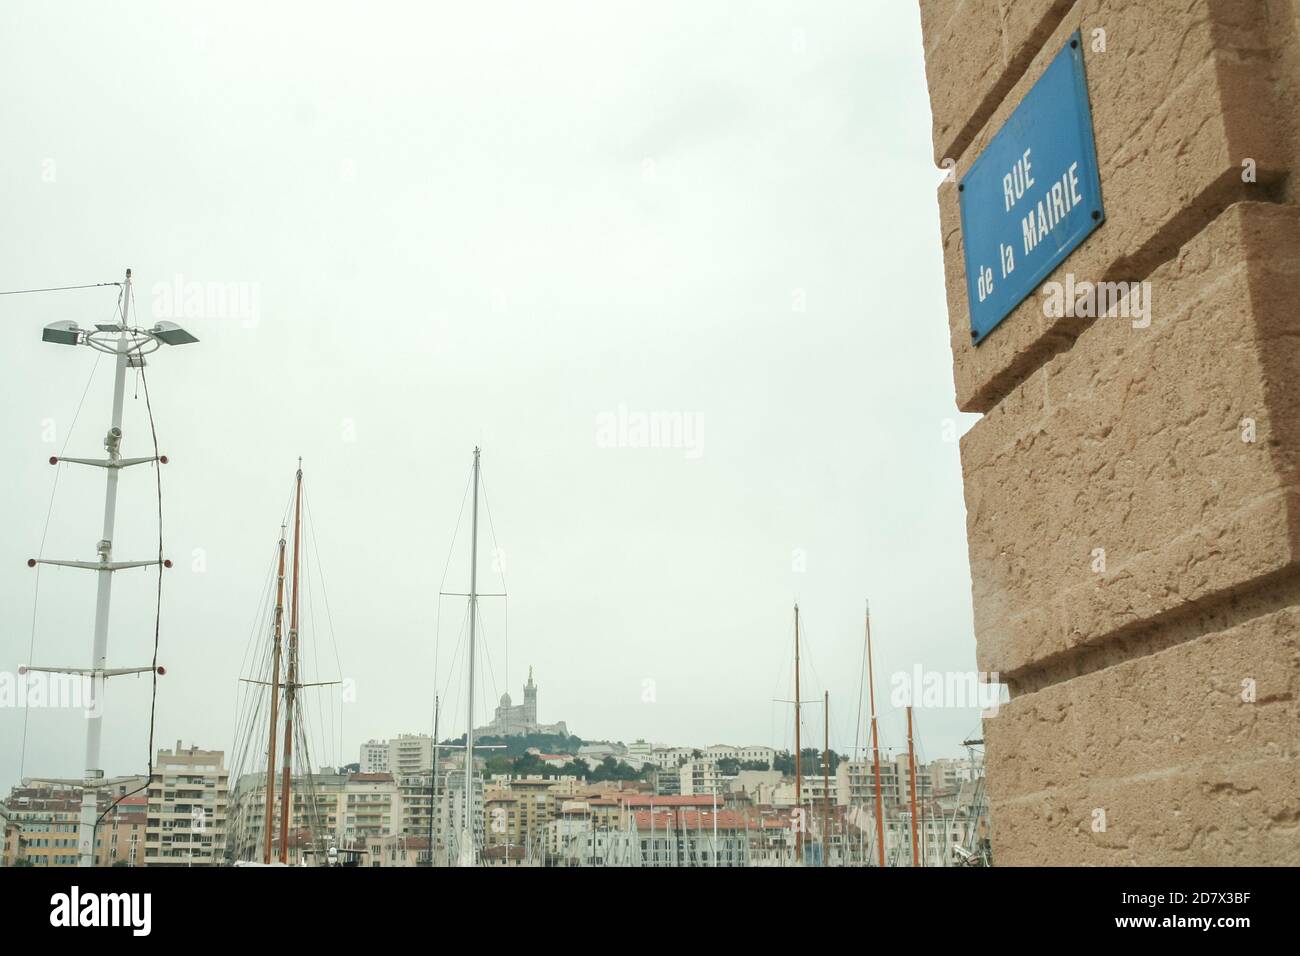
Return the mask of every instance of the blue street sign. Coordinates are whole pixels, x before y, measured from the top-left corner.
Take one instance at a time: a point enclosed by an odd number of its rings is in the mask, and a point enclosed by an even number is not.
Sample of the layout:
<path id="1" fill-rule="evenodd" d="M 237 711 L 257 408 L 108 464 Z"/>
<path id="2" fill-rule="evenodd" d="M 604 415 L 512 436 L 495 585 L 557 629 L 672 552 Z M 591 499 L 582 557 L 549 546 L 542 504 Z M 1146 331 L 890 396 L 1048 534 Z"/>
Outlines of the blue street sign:
<path id="1" fill-rule="evenodd" d="M 979 343 L 1065 259 L 1105 218 L 1085 79 L 1080 34 L 1075 32 L 959 183 L 959 198 L 973 342 Z"/>

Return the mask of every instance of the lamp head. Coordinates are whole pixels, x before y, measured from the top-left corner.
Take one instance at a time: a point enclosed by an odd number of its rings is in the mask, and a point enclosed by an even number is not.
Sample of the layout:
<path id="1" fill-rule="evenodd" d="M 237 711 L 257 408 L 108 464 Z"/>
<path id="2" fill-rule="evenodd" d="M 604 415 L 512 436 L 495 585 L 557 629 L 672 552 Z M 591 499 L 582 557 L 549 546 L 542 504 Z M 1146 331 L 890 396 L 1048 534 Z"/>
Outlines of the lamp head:
<path id="1" fill-rule="evenodd" d="M 68 320 L 52 322 L 44 327 L 42 337 L 43 341 L 56 344 L 75 345 L 79 344 L 82 332 L 75 322 Z"/>
<path id="2" fill-rule="evenodd" d="M 200 340 L 173 322 L 167 321 L 158 321 L 151 331 L 152 336 L 168 346 L 196 343 Z"/>

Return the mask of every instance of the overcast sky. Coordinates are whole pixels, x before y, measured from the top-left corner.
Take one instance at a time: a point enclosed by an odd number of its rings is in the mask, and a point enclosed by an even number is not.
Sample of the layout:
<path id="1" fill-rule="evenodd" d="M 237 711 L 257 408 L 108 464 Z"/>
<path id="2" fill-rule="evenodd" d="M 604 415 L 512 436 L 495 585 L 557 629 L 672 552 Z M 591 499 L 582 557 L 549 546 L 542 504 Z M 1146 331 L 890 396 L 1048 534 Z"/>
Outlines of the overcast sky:
<path id="1" fill-rule="evenodd" d="M 435 682 L 450 695 L 444 735 L 464 732 L 463 680 L 451 662 L 464 600 L 436 597 L 450 552 L 449 590 L 467 590 L 467 513 L 454 549 L 452 534 L 477 443 L 508 588 L 508 639 L 500 600 L 483 601 L 489 669 L 479 671 L 480 722 L 507 686 L 517 702 L 530 663 L 540 687 L 540 716 L 586 738 L 790 746 L 791 651 L 793 602 L 804 616 L 806 699 L 830 691 L 832 747 L 850 751 L 857 735 L 865 599 L 871 600 L 883 743 L 905 746 L 903 713 L 887 706 L 890 675 L 899 670 L 972 671 L 975 657 L 957 435 L 975 418 L 955 412 L 919 16 L 912 2 L 350 4 L 6 3 L 1 10 L 0 291 L 114 280 L 131 266 L 143 325 L 171 312 L 203 341 L 155 357 L 147 369 L 162 452 L 166 551 L 177 565 L 164 579 L 157 742 L 232 749 L 238 678 L 300 454 L 341 669 L 320 610 L 303 629 L 320 678 L 354 681 L 355 703 L 329 703 L 343 727 L 321 735 L 316 761 L 356 760 L 360 741 L 428 730 Z M 46 321 L 108 322 L 117 293 L 113 288 L 0 298 L 4 349 L 2 670 L 27 663 L 36 576 L 23 562 L 38 552 L 57 471 L 45 557 L 91 560 L 100 531 L 104 473 L 45 463 L 49 455 L 101 453 L 111 390 L 110 360 L 101 361 L 72 429 L 96 353 L 40 343 Z M 86 665 L 91 651 L 95 576 L 51 567 L 40 576 L 33 663 Z M 153 571 L 133 571 L 115 578 L 109 666 L 148 664 L 153 636 Z M 144 770 L 149 681 L 121 677 L 110 685 L 103 760 L 109 774 Z M 79 711 L 29 711 L 26 774 L 80 775 L 85 725 Z M 150 557 L 157 543 L 152 470 L 123 473 L 115 558 Z M 979 718 L 971 708 L 917 711 L 923 756 L 955 755 Z M 24 710 L 0 708 L 0 791 L 18 778 Z M 635 447 L 637 415 L 676 414 L 686 427 L 675 448 Z M 148 418 L 133 375 L 128 379 L 124 455 L 149 455 Z M 165 289 L 236 292 L 234 305 L 185 311 Z M 481 588 L 499 591 L 485 511 Z M 821 746 L 821 706 L 805 713 L 805 738 Z"/>

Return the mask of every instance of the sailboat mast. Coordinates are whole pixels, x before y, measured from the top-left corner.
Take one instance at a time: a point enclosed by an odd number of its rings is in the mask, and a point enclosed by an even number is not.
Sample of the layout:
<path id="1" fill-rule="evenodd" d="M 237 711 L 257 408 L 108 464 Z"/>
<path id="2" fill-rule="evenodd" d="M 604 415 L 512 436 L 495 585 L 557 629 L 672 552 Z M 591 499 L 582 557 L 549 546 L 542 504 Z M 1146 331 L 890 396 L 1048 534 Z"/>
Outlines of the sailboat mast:
<path id="1" fill-rule="evenodd" d="M 437 796 L 438 768 L 440 752 L 438 737 L 439 733 L 440 699 L 435 694 L 435 706 L 433 732 L 431 783 L 428 835 L 429 864 L 431 868 L 434 864 L 434 839 L 435 835 L 434 822 L 434 815 Z"/>
<path id="2" fill-rule="evenodd" d="M 883 806 L 876 709 L 874 701 L 874 673 L 872 655 L 869 602 L 866 608 L 866 636 L 868 663 L 868 680 L 870 701 L 871 739 L 872 737 L 875 801 L 875 812 L 879 866 L 885 867 L 885 849 L 883 815 Z"/>
<path id="3" fill-rule="evenodd" d="M 281 863 L 288 863 L 288 846 L 291 806 L 291 785 L 293 721 L 298 676 L 297 665 L 298 652 L 300 555 L 302 484 L 303 474 L 300 459 L 296 476 L 290 619 L 287 673 L 285 685 L 285 712 L 284 752 L 281 793 L 281 820 L 279 858 Z"/>
<path id="4" fill-rule="evenodd" d="M 906 709 L 907 722 L 910 807 L 911 835 L 913 866 L 919 866 L 916 790 L 916 767 L 914 755 L 913 736 L 912 706 L 908 705 Z"/>
<path id="5" fill-rule="evenodd" d="M 824 734 L 823 773 L 823 866 L 829 865 L 830 835 L 830 804 L 829 781 L 829 692 L 824 690 Z"/>
<path id="6" fill-rule="evenodd" d="M 800 735 L 801 713 L 799 638 L 799 610 L 796 602 L 794 607 L 795 623 L 795 695 L 794 702 L 795 724 L 795 765 L 796 785 L 795 802 L 797 813 L 797 827 L 795 833 L 795 855 L 796 863 L 802 862 L 803 832 L 804 825 L 802 799 L 801 739 Z"/>
<path id="7" fill-rule="evenodd" d="M 270 711 L 267 768 L 266 773 L 263 863 L 270 864 L 273 850 L 274 805 L 275 797 L 275 775 L 281 657 L 281 635 L 283 615 L 283 600 L 286 544 L 285 529 L 282 524 L 278 550 L 277 588 L 273 630 L 273 667 L 270 688 Z"/>
<path id="8" fill-rule="evenodd" d="M 472 510 L 468 653 L 467 718 L 465 757 L 464 800 L 465 842 L 461 852 L 468 865 L 474 865 L 475 855 L 472 808 L 473 752 L 473 718 L 475 644 L 477 605 L 477 550 L 478 498 L 480 467 L 480 449 L 476 446 L 474 453 L 472 482 L 473 486 L 473 503 Z"/>

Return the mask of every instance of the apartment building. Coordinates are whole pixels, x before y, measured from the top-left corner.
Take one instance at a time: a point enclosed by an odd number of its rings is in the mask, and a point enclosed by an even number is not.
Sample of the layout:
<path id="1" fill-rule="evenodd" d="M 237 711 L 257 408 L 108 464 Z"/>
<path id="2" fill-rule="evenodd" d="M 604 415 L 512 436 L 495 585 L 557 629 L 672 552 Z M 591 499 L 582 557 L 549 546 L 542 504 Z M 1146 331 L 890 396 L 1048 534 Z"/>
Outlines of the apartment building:
<path id="1" fill-rule="evenodd" d="M 53 867 L 77 866 L 79 862 L 78 846 L 81 788 L 73 785 L 16 785 L 0 807 L 0 822 L 4 835 L 4 847 L 0 866 L 13 866 L 21 859 L 25 865 Z M 100 824 L 96 835 L 95 862 L 97 866 L 109 866 L 120 860 L 131 860 L 130 847 L 136 848 L 134 865 L 142 865 L 144 831 L 145 777 L 129 777 L 98 794 L 98 810 L 102 814 L 114 800 L 121 801 Z M 139 790 L 139 796 L 124 796 Z"/>
<path id="2" fill-rule="evenodd" d="M 577 788 L 577 777 L 544 777 L 537 774 L 521 777 L 497 777 L 486 798 L 486 821 L 485 846 L 502 845 L 540 848 L 545 843 L 547 825 L 555 818 L 562 801 L 575 796 Z"/>
<path id="3" fill-rule="evenodd" d="M 147 827 L 149 798 L 145 793 L 119 799 L 102 819 L 98 827 L 96 860 L 98 866 L 144 866 L 144 855 Z"/>
<path id="4" fill-rule="evenodd" d="M 340 846 L 363 846 L 367 840 L 392 835 L 400 825 L 401 813 L 400 791 L 392 773 L 350 773 L 342 794 L 338 818 Z"/>
<path id="5" fill-rule="evenodd" d="M 722 744 L 708 746 L 704 752 L 704 759 L 716 761 L 726 759 L 734 760 L 742 764 L 753 764 L 760 763 L 770 770 L 772 766 L 777 753 L 773 748 L 758 746 L 734 746 Z"/>
<path id="6" fill-rule="evenodd" d="M 388 741 L 371 740 L 361 745 L 359 768 L 361 772 L 371 773 L 380 772 L 388 772 L 391 766 L 390 761 L 390 750 Z"/>
<path id="7" fill-rule="evenodd" d="M 801 793 L 803 806 L 819 813 L 828 802 L 832 805 L 838 805 L 843 803 L 838 774 L 824 775 L 821 768 L 810 768 L 803 777 Z M 793 796 L 793 787 L 790 787 L 790 796 Z"/>
<path id="8" fill-rule="evenodd" d="M 178 740 L 175 749 L 159 751 L 148 787 L 147 817 L 144 844 L 144 864 L 148 866 L 214 866 L 220 863 L 224 855 L 227 820 L 228 776 L 222 751 L 200 749 L 194 746 L 184 748 Z"/>
<path id="9" fill-rule="evenodd" d="M 387 740 L 371 740 L 361 745 L 359 768 L 361 773 L 380 773 L 389 772 L 398 777 L 423 774 L 427 777 L 433 766 L 434 742 L 430 735 L 420 734 L 403 734 Z"/>
<path id="10" fill-rule="evenodd" d="M 649 758 L 651 763 L 661 770 L 675 770 L 683 763 L 692 759 L 701 752 L 688 747 L 675 747 L 675 748 L 656 746 L 652 751 Z"/>
<path id="11" fill-rule="evenodd" d="M 638 739 L 626 746 L 626 756 L 639 759 L 645 762 L 652 762 L 653 753 L 655 749 L 653 745 L 642 739 Z"/>
<path id="12" fill-rule="evenodd" d="M 4 804 L 0 802 L 0 857 L 0 867 L 8 867 L 14 865 L 15 854 L 21 829 L 17 822 L 13 820 L 8 809 Z"/>
<path id="13" fill-rule="evenodd" d="M 654 783 L 655 793 L 660 796 L 676 796 L 681 794 L 681 775 L 680 768 L 675 765 L 670 768 L 659 768 L 654 775 Z"/>
<path id="14" fill-rule="evenodd" d="M 875 777 L 872 759 L 855 761 L 841 761 L 833 779 L 840 803 L 875 806 Z M 910 802 L 910 776 L 908 754 L 881 756 L 881 800 L 886 809 L 903 806 Z M 916 797 L 919 802 L 932 799 L 934 791 L 934 777 L 924 766 L 918 767 Z"/>
<path id="15" fill-rule="evenodd" d="M 23 865 L 43 867 L 58 867 L 77 866 L 79 861 L 78 833 L 82 788 L 50 786 L 19 786 L 13 788 L 6 802 L 7 814 L 14 831 L 6 840 L 7 866 L 23 861 Z"/>
<path id="16" fill-rule="evenodd" d="M 688 761 L 681 765 L 677 772 L 679 777 L 677 793 L 684 796 L 707 794 L 721 794 L 724 789 L 724 778 L 715 759 L 704 758 Z"/>
<path id="17" fill-rule="evenodd" d="M 954 793 L 983 777 L 983 759 L 958 758 L 941 758 L 933 761 L 924 768 L 930 774 L 932 787 L 936 795 L 943 793 Z"/>

